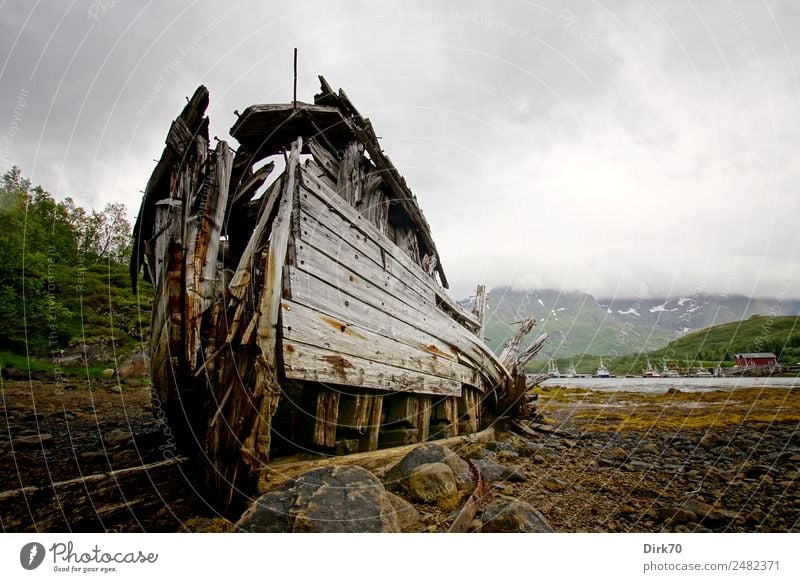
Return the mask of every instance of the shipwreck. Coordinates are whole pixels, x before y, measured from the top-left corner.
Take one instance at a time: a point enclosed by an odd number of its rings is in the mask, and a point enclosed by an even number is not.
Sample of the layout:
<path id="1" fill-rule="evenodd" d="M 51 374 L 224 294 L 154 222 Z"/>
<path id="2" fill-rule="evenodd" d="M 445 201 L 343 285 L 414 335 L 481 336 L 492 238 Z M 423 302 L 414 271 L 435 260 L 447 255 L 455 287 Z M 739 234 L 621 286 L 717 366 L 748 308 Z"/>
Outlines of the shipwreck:
<path id="1" fill-rule="evenodd" d="M 240 145 L 209 139 L 207 88 L 199 87 L 169 129 L 164 151 L 148 181 L 135 226 L 131 274 L 134 289 L 141 276 L 155 287 L 149 343 L 154 407 L 164 414 L 181 451 L 190 456 L 197 481 L 225 509 L 253 491 L 259 472 L 273 457 L 305 451 L 342 455 L 479 431 L 490 419 L 524 408 L 526 389 L 535 381 L 521 371 L 543 344 L 544 335 L 523 350 L 521 341 L 535 323 L 527 318 L 499 357 L 483 342 L 487 291 L 479 285 L 470 309 L 447 296 L 448 281 L 430 229 L 414 194 L 382 148 L 369 120 L 361 115 L 342 90 L 334 93 L 323 77 L 313 103 L 253 105 L 243 111 L 229 133 Z"/>

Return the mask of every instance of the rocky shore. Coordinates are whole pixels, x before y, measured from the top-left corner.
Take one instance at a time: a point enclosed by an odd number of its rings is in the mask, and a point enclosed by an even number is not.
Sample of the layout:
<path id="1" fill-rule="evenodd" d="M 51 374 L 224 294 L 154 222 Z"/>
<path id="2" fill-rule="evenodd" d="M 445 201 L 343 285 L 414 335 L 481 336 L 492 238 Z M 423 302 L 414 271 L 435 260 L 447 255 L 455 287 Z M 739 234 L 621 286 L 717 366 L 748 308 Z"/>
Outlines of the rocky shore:
<path id="1" fill-rule="evenodd" d="M 318 467 L 265 493 L 233 524 L 209 512 L 203 500 L 189 494 L 149 507 L 149 514 L 110 521 L 78 519 L 84 529 L 107 529 L 117 531 L 376 531 L 445 532 L 472 507 L 464 531 L 481 532 L 800 532 L 800 432 L 800 391 L 793 389 L 738 390 L 687 393 L 674 390 L 660 395 L 591 392 L 586 390 L 539 389 L 537 422 L 497 422 L 490 440 L 467 439 L 447 447 L 434 442 L 416 446 L 399 461 L 371 471 L 353 466 Z M 100 380 L 90 387 L 78 383 L 64 390 L 45 382 L 4 382 L 0 424 L 0 491 L 43 485 L 89 474 L 133 467 L 163 459 L 169 443 L 163 427 L 154 419 L 147 388 Z M 24 523 L 3 517 L 4 531 L 30 528 L 6 525 Z M 483 489 L 476 495 L 479 474 Z"/>

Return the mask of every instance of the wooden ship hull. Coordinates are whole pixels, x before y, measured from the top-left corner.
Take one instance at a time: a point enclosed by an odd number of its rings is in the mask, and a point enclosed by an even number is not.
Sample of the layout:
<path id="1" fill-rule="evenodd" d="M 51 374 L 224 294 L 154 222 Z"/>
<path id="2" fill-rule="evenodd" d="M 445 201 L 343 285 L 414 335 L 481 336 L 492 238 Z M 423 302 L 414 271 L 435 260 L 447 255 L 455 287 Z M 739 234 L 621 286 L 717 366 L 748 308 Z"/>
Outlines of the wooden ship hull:
<path id="1" fill-rule="evenodd" d="M 478 431 L 487 418 L 520 409 L 527 382 L 521 370 L 542 344 L 544 335 L 522 352 L 519 343 L 534 325 L 527 319 L 499 358 L 482 342 L 486 289 L 479 285 L 472 310 L 465 309 L 446 294 L 447 281 L 430 230 L 412 192 L 379 146 L 369 120 L 361 117 L 342 90 L 335 94 L 321 76 L 321 90 L 312 104 L 255 105 L 242 112 L 230 133 L 241 144 L 234 152 L 224 140 L 211 147 L 208 135 L 208 91 L 200 86 L 169 130 L 165 149 L 146 188 L 135 228 L 131 275 L 135 289 L 141 273 L 155 288 L 150 341 L 154 409 L 164 417 L 181 450 L 191 455 L 197 480 L 221 509 L 230 509 L 253 492 L 259 471 L 276 455 L 305 451 L 346 454 Z M 270 182 L 276 164 L 283 171 Z"/>

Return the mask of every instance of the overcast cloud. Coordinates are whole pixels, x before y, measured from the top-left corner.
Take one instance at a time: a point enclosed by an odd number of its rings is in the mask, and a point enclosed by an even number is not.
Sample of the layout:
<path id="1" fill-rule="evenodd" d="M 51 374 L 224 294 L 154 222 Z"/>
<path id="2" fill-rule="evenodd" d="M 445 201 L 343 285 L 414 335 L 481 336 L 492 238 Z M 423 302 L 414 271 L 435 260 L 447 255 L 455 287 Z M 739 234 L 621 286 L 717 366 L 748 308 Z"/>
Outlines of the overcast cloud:
<path id="1" fill-rule="evenodd" d="M 777 298 L 800 297 L 800 81 L 800 3 L 751 1 L 593 3 L 551 0 L 492 2 L 348 2 L 149 2 L 115 1 L 33 2 L 11 0 L 0 5 L 0 171 L 18 164 L 26 175 L 59 197 L 70 196 L 97 209 L 109 201 L 125 201 L 133 214 L 171 121 L 200 82 L 209 86 L 212 135 L 226 139 L 236 111 L 253 104 L 292 100 L 292 47 L 300 48 L 298 98 L 311 102 L 321 73 L 371 118 L 384 147 L 416 193 L 432 227 L 455 297 L 467 296 L 476 283 L 585 290 L 599 297 L 731 293 Z"/>

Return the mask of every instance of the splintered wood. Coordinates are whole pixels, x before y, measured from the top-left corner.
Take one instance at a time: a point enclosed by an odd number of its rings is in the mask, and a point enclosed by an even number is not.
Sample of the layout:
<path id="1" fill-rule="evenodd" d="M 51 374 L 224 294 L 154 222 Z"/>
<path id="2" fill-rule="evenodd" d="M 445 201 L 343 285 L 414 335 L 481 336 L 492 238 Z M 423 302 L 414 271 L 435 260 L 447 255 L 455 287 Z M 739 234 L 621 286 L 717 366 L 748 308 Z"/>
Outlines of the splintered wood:
<path id="1" fill-rule="evenodd" d="M 244 110 L 229 133 L 240 143 L 235 151 L 223 140 L 211 149 L 206 114 L 208 91 L 201 86 L 169 129 L 165 150 L 146 188 L 135 230 L 131 274 L 135 288 L 141 270 L 156 289 L 150 333 L 155 408 L 164 411 L 182 449 L 192 457 L 195 477 L 226 511 L 253 493 L 258 473 L 273 456 L 311 449 L 326 453 L 366 451 L 479 431 L 485 418 L 517 406 L 526 387 L 522 370 L 545 340 L 521 350 L 522 341 L 534 322 L 527 320 L 499 359 L 485 344 L 486 288 L 479 285 L 474 308 L 470 311 L 447 296 L 447 279 L 428 224 L 413 194 L 381 148 L 369 120 L 361 116 L 342 90 L 335 94 L 321 77 L 321 91 L 312 103 L 256 105 Z"/>

